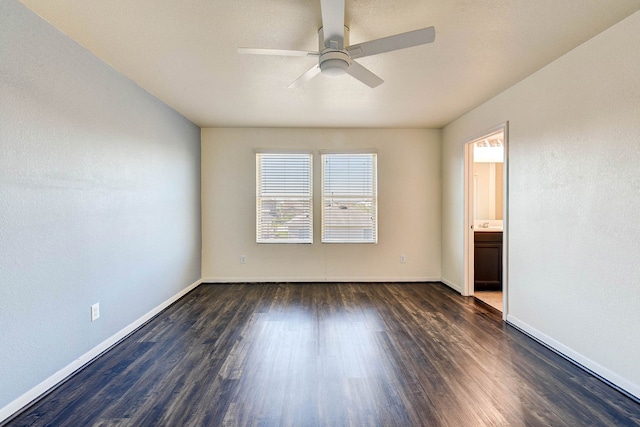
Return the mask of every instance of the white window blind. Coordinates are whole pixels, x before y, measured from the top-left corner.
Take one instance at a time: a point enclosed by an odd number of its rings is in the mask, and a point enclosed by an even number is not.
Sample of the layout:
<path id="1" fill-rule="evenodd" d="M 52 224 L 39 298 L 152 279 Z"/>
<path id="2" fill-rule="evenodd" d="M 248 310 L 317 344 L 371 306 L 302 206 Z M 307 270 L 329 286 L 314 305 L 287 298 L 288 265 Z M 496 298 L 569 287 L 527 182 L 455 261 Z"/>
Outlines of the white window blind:
<path id="1" fill-rule="evenodd" d="M 312 153 L 275 153 L 257 152 L 256 157 L 256 201 L 257 221 L 256 234 L 258 243 L 312 243 L 313 239 L 312 206 Z"/>
<path id="2" fill-rule="evenodd" d="M 377 243 L 377 153 L 324 153 L 322 157 L 322 174 L 323 178 L 322 193 L 322 242 L 331 243 Z"/>

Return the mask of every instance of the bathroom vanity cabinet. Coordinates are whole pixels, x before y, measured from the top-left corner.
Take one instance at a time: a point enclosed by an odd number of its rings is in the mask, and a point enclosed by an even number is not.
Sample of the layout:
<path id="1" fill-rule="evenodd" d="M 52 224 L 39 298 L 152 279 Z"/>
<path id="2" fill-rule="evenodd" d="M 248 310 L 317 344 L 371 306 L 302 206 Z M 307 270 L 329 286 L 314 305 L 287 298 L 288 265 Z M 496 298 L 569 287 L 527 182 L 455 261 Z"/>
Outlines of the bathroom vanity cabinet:
<path id="1" fill-rule="evenodd" d="M 474 290 L 502 290 L 502 256 L 503 232 L 474 232 L 475 249 L 474 264 Z"/>

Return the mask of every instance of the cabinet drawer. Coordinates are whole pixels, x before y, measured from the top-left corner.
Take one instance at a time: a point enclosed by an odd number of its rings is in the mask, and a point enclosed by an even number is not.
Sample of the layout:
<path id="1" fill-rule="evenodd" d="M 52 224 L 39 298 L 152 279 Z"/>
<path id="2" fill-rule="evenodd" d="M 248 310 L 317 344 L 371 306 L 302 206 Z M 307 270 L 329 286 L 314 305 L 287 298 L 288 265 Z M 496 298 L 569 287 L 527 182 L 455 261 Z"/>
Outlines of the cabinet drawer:
<path id="1" fill-rule="evenodd" d="M 475 232 L 474 235 L 474 240 L 477 242 L 502 242 L 503 238 L 503 233 L 501 232 Z"/>

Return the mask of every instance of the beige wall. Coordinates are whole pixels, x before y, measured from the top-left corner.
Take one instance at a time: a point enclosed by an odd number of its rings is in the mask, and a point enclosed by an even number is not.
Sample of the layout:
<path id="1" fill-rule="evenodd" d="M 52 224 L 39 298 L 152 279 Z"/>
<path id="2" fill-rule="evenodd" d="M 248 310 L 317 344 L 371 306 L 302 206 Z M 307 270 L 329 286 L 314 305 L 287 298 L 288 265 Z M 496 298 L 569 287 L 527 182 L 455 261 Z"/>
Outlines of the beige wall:
<path id="1" fill-rule="evenodd" d="M 440 280 L 440 212 L 440 130 L 320 129 L 227 129 L 210 128 L 202 131 L 203 280 L 208 281 L 322 281 L 326 280 L 401 281 Z M 314 150 L 314 241 L 313 245 L 255 244 L 255 157 L 254 150 L 259 148 Z M 320 199 L 321 177 L 318 151 L 322 149 L 354 149 L 375 148 L 378 153 L 379 239 L 378 245 L 362 244 L 320 244 Z M 240 255 L 247 255 L 247 264 L 240 264 Z M 406 254 L 407 263 L 400 263 L 400 254 Z"/>
<path id="2" fill-rule="evenodd" d="M 640 397 L 640 266 L 640 228 L 637 224 L 640 204 L 640 17 L 639 11 L 447 126 L 443 131 L 443 209 L 442 274 L 447 283 L 459 290 L 463 287 L 463 145 L 469 138 L 504 122 L 509 121 L 508 266 L 508 320 L 635 395 Z"/>

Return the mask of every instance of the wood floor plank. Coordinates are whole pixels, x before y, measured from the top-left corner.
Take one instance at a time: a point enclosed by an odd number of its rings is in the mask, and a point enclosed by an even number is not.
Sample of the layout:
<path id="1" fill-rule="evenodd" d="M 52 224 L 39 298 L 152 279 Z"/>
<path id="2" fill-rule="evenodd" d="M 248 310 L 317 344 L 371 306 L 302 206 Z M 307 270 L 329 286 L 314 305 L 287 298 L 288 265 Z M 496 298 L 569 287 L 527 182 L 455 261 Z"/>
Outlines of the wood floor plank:
<path id="1" fill-rule="evenodd" d="M 27 426 L 408 426 L 640 426 L 640 405 L 506 324 L 489 308 L 436 283 L 308 283 L 304 284 L 231 284 L 201 285 L 18 416 L 6 423 L 6 427 Z"/>

